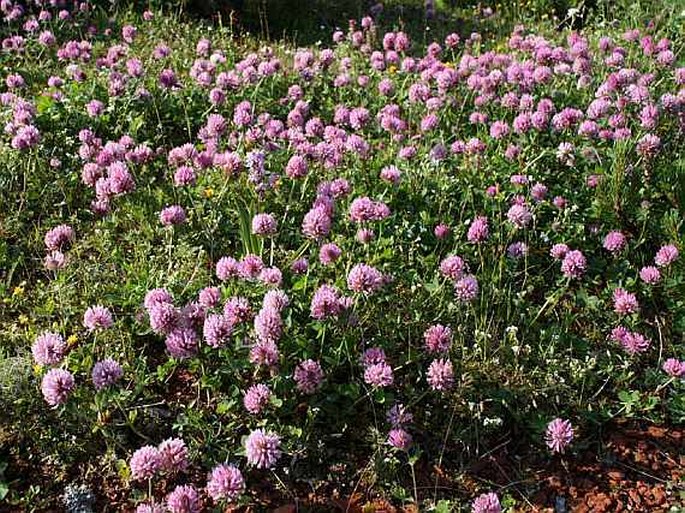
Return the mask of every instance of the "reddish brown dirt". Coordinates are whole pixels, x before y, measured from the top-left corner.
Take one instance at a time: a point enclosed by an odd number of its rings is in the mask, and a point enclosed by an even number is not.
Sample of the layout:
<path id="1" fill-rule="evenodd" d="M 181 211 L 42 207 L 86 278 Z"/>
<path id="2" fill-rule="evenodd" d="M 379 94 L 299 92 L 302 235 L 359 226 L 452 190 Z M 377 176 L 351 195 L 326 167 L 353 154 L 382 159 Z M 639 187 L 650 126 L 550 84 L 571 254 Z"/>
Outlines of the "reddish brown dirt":
<path id="1" fill-rule="evenodd" d="M 505 445 L 472 470 L 469 475 L 474 481 L 492 483 L 491 490 L 505 489 L 523 504 L 516 511 L 527 512 L 554 513 L 555 502 L 564 501 L 567 511 L 578 513 L 601 513 L 631 511 L 656 513 L 667 512 L 672 506 L 685 506 L 685 429 L 643 426 L 633 423 L 620 423 L 606 430 L 607 434 L 601 442 L 574 456 L 547 458 L 510 454 Z"/>

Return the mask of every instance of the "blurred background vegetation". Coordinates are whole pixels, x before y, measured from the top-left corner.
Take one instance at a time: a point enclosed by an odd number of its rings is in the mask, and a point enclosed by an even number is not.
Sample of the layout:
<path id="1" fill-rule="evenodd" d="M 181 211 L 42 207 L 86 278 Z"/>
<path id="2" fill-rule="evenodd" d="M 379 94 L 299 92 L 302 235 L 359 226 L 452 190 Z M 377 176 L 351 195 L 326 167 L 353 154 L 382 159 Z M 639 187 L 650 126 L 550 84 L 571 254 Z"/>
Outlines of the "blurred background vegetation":
<path id="1" fill-rule="evenodd" d="M 516 24 L 534 25 L 544 20 L 559 29 L 569 28 L 580 29 L 587 24 L 629 22 L 644 25 L 650 22 L 655 23 L 683 9 L 683 2 L 668 0 L 395 0 L 99 0 L 100 5 L 112 13 L 120 9 L 159 10 L 230 27 L 240 34 L 248 33 L 263 40 L 286 40 L 302 45 L 329 42 L 333 29 L 340 28 L 345 30 L 348 20 L 372 14 L 381 29 L 402 29 L 408 32 L 416 43 L 431 42 L 451 32 L 467 35 L 476 30 L 484 36 L 500 37 L 508 35 Z"/>
<path id="2" fill-rule="evenodd" d="M 416 41 L 423 41 L 419 33 L 453 31 L 468 33 L 472 30 L 482 30 L 479 23 L 484 18 L 490 18 L 487 29 L 507 33 L 515 24 L 527 20 L 556 19 L 560 27 L 572 24 L 580 27 L 587 16 L 600 10 L 607 15 L 612 4 L 611 0 L 503 0 L 493 1 L 461 0 L 199 0 L 102 0 L 101 5 L 116 8 L 160 9 L 231 26 L 264 39 L 289 39 L 301 44 L 311 44 L 317 41 L 327 41 L 335 28 L 345 29 L 346 20 L 359 19 L 363 16 L 372 13 L 381 27 L 395 28 L 400 27 L 412 33 Z M 496 18 L 497 23 L 492 23 L 492 18 Z"/>

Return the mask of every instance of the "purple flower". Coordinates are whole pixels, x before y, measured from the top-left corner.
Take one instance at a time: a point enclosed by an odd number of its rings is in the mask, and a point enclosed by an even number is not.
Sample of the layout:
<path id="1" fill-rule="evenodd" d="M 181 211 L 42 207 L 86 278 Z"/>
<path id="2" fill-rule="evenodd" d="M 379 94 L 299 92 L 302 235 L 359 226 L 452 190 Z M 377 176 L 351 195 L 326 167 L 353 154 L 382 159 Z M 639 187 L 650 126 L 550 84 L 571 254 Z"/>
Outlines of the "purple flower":
<path id="1" fill-rule="evenodd" d="M 231 278 L 239 275 L 239 262 L 235 259 L 231 257 L 223 257 L 216 263 L 216 275 L 221 281 L 225 281 Z"/>
<path id="2" fill-rule="evenodd" d="M 224 314 L 233 325 L 245 322 L 251 319 L 252 315 L 251 307 L 248 300 L 243 297 L 231 297 L 226 302 L 224 306 Z"/>
<path id="3" fill-rule="evenodd" d="M 41 138 L 40 133 L 36 127 L 32 125 L 24 125 L 19 127 L 11 141 L 11 148 L 18 150 L 25 150 L 35 146 L 39 143 Z"/>
<path id="4" fill-rule="evenodd" d="M 561 210 L 565 208 L 566 208 L 568 202 L 567 201 L 564 197 L 559 196 L 555 196 L 553 199 L 553 205 L 559 209 Z"/>
<path id="5" fill-rule="evenodd" d="M 185 327 L 189 327 L 195 329 L 201 328 L 207 315 L 207 309 L 197 302 L 190 302 L 182 308 L 180 312 L 179 325 Z"/>
<path id="6" fill-rule="evenodd" d="M 544 184 L 536 183 L 531 189 L 531 194 L 534 199 L 538 202 L 543 201 L 546 196 L 548 192 L 548 188 Z"/>
<path id="7" fill-rule="evenodd" d="M 246 453 L 248 464 L 260 468 L 272 468 L 281 455 L 280 444 L 280 440 L 279 436 L 271 432 L 266 432 L 261 429 L 256 429 L 248 436 L 245 442 Z"/>
<path id="8" fill-rule="evenodd" d="M 373 365 L 381 363 L 386 363 L 386 357 L 385 353 L 383 349 L 379 347 L 373 347 L 364 351 L 361 358 L 361 362 L 364 367 L 367 368 Z"/>
<path id="9" fill-rule="evenodd" d="M 280 290 L 270 290 L 264 296 L 262 304 L 264 308 L 272 308 L 280 312 L 284 310 L 288 306 L 290 301 L 287 295 L 284 291 Z"/>
<path id="10" fill-rule="evenodd" d="M 452 330 L 448 327 L 444 326 L 440 324 L 436 324 L 429 327 L 424 333 L 424 340 L 426 348 L 429 353 L 444 352 L 448 351 L 452 342 Z"/>
<path id="11" fill-rule="evenodd" d="M 433 390 L 444 391 L 449 390 L 454 385 L 454 378 L 453 369 L 451 361 L 444 359 L 435 359 L 430 365 L 427 372 L 427 381 Z"/>
<path id="12" fill-rule="evenodd" d="M 259 341 L 251 348 L 249 358 L 251 363 L 258 365 L 264 365 L 270 367 L 272 367 L 276 365 L 280 356 L 278 348 L 274 341 Z"/>
<path id="13" fill-rule="evenodd" d="M 233 327 L 229 320 L 226 316 L 219 314 L 211 314 L 206 317 L 203 328 L 203 337 L 206 343 L 210 346 L 216 348 L 224 346 L 229 339 L 233 331 Z"/>
<path id="14" fill-rule="evenodd" d="M 132 43 L 137 34 L 137 28 L 131 25 L 127 25 L 122 28 L 122 38 L 128 43 Z"/>
<path id="15" fill-rule="evenodd" d="M 149 479 L 155 476 L 161 466 L 161 456 L 158 449 L 150 445 L 142 447 L 134 452 L 129 463 L 132 479 L 137 480 Z"/>
<path id="16" fill-rule="evenodd" d="M 646 266 L 641 269 L 639 273 L 640 279 L 644 282 L 648 284 L 654 284 L 658 283 L 661 279 L 661 275 L 659 269 L 653 266 Z"/>
<path id="17" fill-rule="evenodd" d="M 265 342 L 277 342 L 281 337 L 283 330 L 283 323 L 279 311 L 273 308 L 263 307 L 254 318 L 254 325 L 255 333 L 260 341 Z"/>
<path id="18" fill-rule="evenodd" d="M 328 285 L 322 285 L 315 292 L 310 305 L 310 314 L 312 318 L 319 320 L 337 316 L 342 310 L 340 303 L 340 293 L 335 287 Z"/>
<path id="19" fill-rule="evenodd" d="M 160 470 L 170 473 L 180 472 L 186 470 L 189 464 L 188 455 L 188 449 L 184 441 L 179 438 L 169 438 L 159 444 L 158 449 L 160 460 Z"/>
<path id="20" fill-rule="evenodd" d="M 101 101 L 97 100 L 92 100 L 86 104 L 86 111 L 90 117 L 97 117 L 103 113 L 105 105 Z"/>
<path id="21" fill-rule="evenodd" d="M 439 223 L 441 224 L 436 225 L 434 229 L 434 235 L 435 235 L 437 239 L 442 240 L 448 237 L 451 232 L 451 230 L 449 226 L 443 223 Z"/>
<path id="22" fill-rule="evenodd" d="M 110 194 L 118 195 L 133 191 L 135 188 L 135 182 L 126 165 L 122 162 L 117 161 L 110 164 L 107 169 L 107 176 L 106 183 Z"/>
<path id="23" fill-rule="evenodd" d="M 163 226 L 179 225 L 186 221 L 186 214 L 184 209 L 180 206 L 176 205 L 172 205 L 163 209 L 160 213 L 160 221 Z"/>
<path id="24" fill-rule="evenodd" d="M 508 135 L 509 131 L 509 127 L 507 123 L 503 121 L 499 120 L 493 123 L 490 127 L 490 136 L 494 139 L 500 139 Z"/>
<path id="25" fill-rule="evenodd" d="M 523 228 L 529 224 L 532 219 L 532 215 L 525 205 L 514 204 L 516 205 L 511 206 L 507 213 L 507 217 L 509 221 L 517 228 Z"/>
<path id="26" fill-rule="evenodd" d="M 261 270 L 258 277 L 259 281 L 265 284 L 277 287 L 281 285 L 282 281 L 282 274 L 279 268 L 275 267 L 269 267 Z"/>
<path id="27" fill-rule="evenodd" d="M 98 362 L 93 366 L 92 373 L 92 380 L 95 387 L 98 391 L 117 382 L 123 375 L 123 370 L 118 362 L 117 362 L 112 359 L 108 358 Z"/>
<path id="28" fill-rule="evenodd" d="M 289 160 L 285 168 L 285 172 L 288 177 L 292 179 L 303 178 L 307 173 L 308 169 L 308 165 L 306 159 L 298 155 L 293 155 Z"/>
<path id="29" fill-rule="evenodd" d="M 364 264 L 357 264 L 349 271 L 347 278 L 347 284 L 349 289 L 355 292 L 371 294 L 379 290 L 383 283 L 383 276 L 378 270 L 371 266 Z"/>
<path id="30" fill-rule="evenodd" d="M 154 304 L 162 303 L 173 304 L 173 298 L 169 292 L 165 289 L 161 288 L 156 288 L 158 289 L 153 289 L 147 292 L 144 301 L 144 305 L 147 310 L 151 309 Z"/>
<path id="31" fill-rule="evenodd" d="M 397 449 L 404 451 L 408 450 L 412 443 L 412 438 L 410 434 L 405 430 L 401 428 L 394 428 L 389 432 L 387 441 L 389 445 Z"/>
<path id="32" fill-rule="evenodd" d="M 636 147 L 638 153 L 647 158 L 651 158 L 655 157 L 658 153 L 661 147 L 661 139 L 657 136 L 653 134 L 646 134 L 638 140 Z"/>
<path id="33" fill-rule="evenodd" d="M 380 174 L 380 178 L 385 181 L 393 184 L 397 184 L 401 177 L 401 173 L 399 169 L 395 166 L 386 166 L 381 170 Z"/>
<path id="34" fill-rule="evenodd" d="M 341 255 L 342 251 L 336 244 L 332 243 L 328 243 L 321 246 L 319 254 L 319 258 L 320 262 L 324 265 L 329 265 L 335 262 Z"/>
<path id="35" fill-rule="evenodd" d="M 685 378 L 685 361 L 680 361 L 674 358 L 668 358 L 664 363 L 662 369 L 669 375 L 673 377 L 680 378 Z"/>
<path id="36" fill-rule="evenodd" d="M 196 489 L 190 485 L 178 485 L 167 497 L 167 507 L 170 513 L 199 513 L 202 509 L 201 501 Z"/>
<path id="37" fill-rule="evenodd" d="M 368 366 L 364 373 L 364 381 L 368 384 L 374 387 L 384 387 L 391 386 L 394 380 L 392 368 L 385 362 L 380 362 Z"/>
<path id="38" fill-rule="evenodd" d="M 651 344 L 651 341 L 642 335 L 636 332 L 632 332 L 620 326 L 613 329 L 611 333 L 610 338 L 621 345 L 625 351 L 632 355 L 646 351 Z"/>
<path id="39" fill-rule="evenodd" d="M 55 250 L 51 252 L 45 257 L 44 261 L 44 265 L 47 270 L 54 271 L 64 268 L 67 262 L 66 256 L 60 251 Z"/>
<path id="40" fill-rule="evenodd" d="M 615 254 L 620 253 L 624 248 L 626 244 L 626 238 L 624 234 L 619 231 L 610 231 L 605 237 L 603 243 L 603 247 L 607 250 Z"/>
<path id="41" fill-rule="evenodd" d="M 482 494 L 473 501 L 472 506 L 472 513 L 501 513 L 502 509 L 497 495 L 493 492 Z"/>
<path id="42" fill-rule="evenodd" d="M 487 218 L 482 216 L 478 216 L 472 222 L 467 233 L 467 240 L 472 243 L 480 243 L 484 241 L 488 238 L 489 234 L 489 229 L 488 222 Z"/>
<path id="43" fill-rule="evenodd" d="M 256 235 L 264 236 L 273 235 L 277 232 L 277 222 L 275 218 L 272 214 L 266 213 L 262 213 L 254 216 L 252 223 L 252 233 Z"/>
<path id="44" fill-rule="evenodd" d="M 295 368 L 294 377 L 298 390 L 307 394 L 313 394 L 320 386 L 324 376 L 321 366 L 318 362 L 309 359 L 302 362 Z"/>
<path id="45" fill-rule="evenodd" d="M 271 395 L 269 388 L 265 385 L 260 383 L 252 386 L 245 392 L 243 399 L 243 403 L 248 412 L 257 415 L 267 406 Z"/>
<path id="46" fill-rule="evenodd" d="M 71 244 L 75 239 L 74 229 L 67 225 L 63 224 L 50 230 L 46 233 L 44 241 L 47 249 L 50 250 L 59 250 Z"/>
<path id="47" fill-rule="evenodd" d="M 570 250 L 564 256 L 561 265 L 561 270 L 565 277 L 579 279 L 584 275 L 587 265 L 584 255 L 578 250 Z"/>
<path id="48" fill-rule="evenodd" d="M 186 327 L 181 327 L 173 330 L 166 336 L 165 343 L 166 348 L 172 357 L 179 359 L 189 358 L 198 353 L 198 337 L 196 332 L 192 328 Z"/>
<path id="49" fill-rule="evenodd" d="M 175 328 L 179 319 L 179 311 L 171 304 L 163 302 L 158 302 L 153 304 L 152 304 L 148 311 L 150 320 L 150 325 L 153 331 L 158 334 L 167 334 Z"/>
<path id="50" fill-rule="evenodd" d="M 168 89 L 174 87 L 178 84 L 176 76 L 173 70 L 169 69 L 163 69 L 159 75 L 159 81 L 162 87 Z"/>
<path id="51" fill-rule="evenodd" d="M 214 468 L 209 476 L 206 488 L 208 494 L 213 500 L 217 501 L 221 500 L 234 501 L 238 499 L 245 489 L 245 482 L 242 474 L 238 468 L 233 465 L 221 464 Z"/>
<path id="52" fill-rule="evenodd" d="M 462 302 L 469 302 L 474 300 L 478 296 L 479 288 L 477 279 L 472 275 L 466 275 L 456 281 L 454 286 L 455 294 L 458 300 Z"/>
<path id="53" fill-rule="evenodd" d="M 659 267 L 667 267 L 677 259 L 679 255 L 679 252 L 676 246 L 671 244 L 663 246 L 659 249 L 655 257 L 655 264 Z"/>
<path id="54" fill-rule="evenodd" d="M 456 255 L 450 255 L 441 261 L 440 266 L 440 271 L 445 277 L 450 279 L 456 282 L 462 276 L 465 269 L 465 264 L 462 258 Z"/>
<path id="55" fill-rule="evenodd" d="M 206 308 L 212 308 L 218 305 L 221 298 L 221 294 L 220 290 L 216 287 L 207 287 L 202 289 L 199 293 L 199 298 L 198 298 L 200 305 Z"/>
<path id="56" fill-rule="evenodd" d="M 61 335 L 51 332 L 44 332 L 37 337 L 32 345 L 32 354 L 36 363 L 40 365 L 55 365 L 60 363 L 64 357 L 67 347 L 66 343 Z"/>
<path id="57" fill-rule="evenodd" d="M 83 324 L 90 332 L 100 329 L 107 329 L 111 327 L 113 323 L 112 313 L 106 308 L 100 305 L 96 305 L 87 309 L 84 315 Z"/>
<path id="58" fill-rule="evenodd" d="M 299 258 L 291 264 L 291 271 L 297 275 L 304 274 L 308 271 L 309 264 L 306 258 Z"/>
<path id="59" fill-rule="evenodd" d="M 413 415 L 409 412 L 407 410 L 405 406 L 401 404 L 396 404 L 388 411 L 386 417 L 391 426 L 395 428 L 404 426 L 413 422 Z"/>
<path id="60" fill-rule="evenodd" d="M 390 215 L 389 207 L 385 203 L 378 201 L 374 201 L 367 197 L 360 197 L 352 201 L 349 208 L 349 218 L 354 222 L 358 223 L 366 221 L 378 221 L 384 219 Z"/>
<path id="61" fill-rule="evenodd" d="M 528 252 L 528 247 L 525 243 L 521 242 L 516 242 L 509 245 L 507 249 L 507 254 L 509 258 L 515 259 L 519 259 L 527 256 Z"/>
<path id="62" fill-rule="evenodd" d="M 557 418 L 549 423 L 546 429 L 545 438 L 546 445 L 555 453 L 563 453 L 566 447 L 570 444 L 574 437 L 574 431 L 570 422 L 570 421 Z"/>
<path id="63" fill-rule="evenodd" d="M 631 354 L 636 354 L 641 352 L 645 352 L 651 346 L 651 341 L 643 335 L 639 333 L 635 332 L 628 332 L 624 338 L 621 342 L 621 344 L 626 351 Z"/>
<path id="64" fill-rule="evenodd" d="M 619 287 L 614 290 L 612 295 L 614 310 L 617 314 L 624 315 L 634 313 L 638 311 L 639 305 L 635 295 L 626 291 L 625 289 Z"/>
<path id="65" fill-rule="evenodd" d="M 181 166 L 175 171 L 174 176 L 174 185 L 179 187 L 193 184 L 196 180 L 196 175 L 194 169 L 188 166 Z"/>
<path id="66" fill-rule="evenodd" d="M 62 369 L 50 369 L 45 375 L 42 380 L 41 386 L 41 390 L 45 400 L 50 406 L 55 406 L 60 405 L 66 402 L 68 397 L 75 387 L 73 375 L 69 371 Z"/>
<path id="67" fill-rule="evenodd" d="M 357 231 L 356 238 L 360 243 L 364 244 L 368 244 L 374 240 L 375 234 L 373 230 L 368 228 L 361 228 Z"/>
<path id="68" fill-rule="evenodd" d="M 257 278 L 264 267 L 263 261 L 259 256 L 251 254 L 246 254 L 241 260 L 238 266 L 238 272 L 240 277 L 247 280 L 252 280 Z"/>
<path id="69" fill-rule="evenodd" d="M 326 208 L 321 205 L 310 210 L 304 217 L 302 225 L 302 231 L 306 237 L 314 239 L 321 239 L 326 236 L 330 232 L 332 221 Z"/>
<path id="70" fill-rule="evenodd" d="M 569 251 L 569 247 L 565 244 L 561 243 L 559 244 L 554 244 L 550 250 L 550 256 L 556 260 L 562 260 Z"/>

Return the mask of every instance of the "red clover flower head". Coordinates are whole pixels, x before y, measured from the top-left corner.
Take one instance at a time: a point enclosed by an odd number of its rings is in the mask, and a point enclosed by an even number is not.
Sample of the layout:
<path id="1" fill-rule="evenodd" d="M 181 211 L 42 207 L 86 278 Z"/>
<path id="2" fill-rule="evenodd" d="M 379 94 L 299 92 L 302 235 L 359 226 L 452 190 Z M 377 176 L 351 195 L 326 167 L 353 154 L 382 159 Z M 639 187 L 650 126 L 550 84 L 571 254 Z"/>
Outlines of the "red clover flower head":
<path id="1" fill-rule="evenodd" d="M 57 406 L 65 403 L 75 387 L 75 382 L 73 376 L 69 371 L 62 369 L 50 369 L 44 376 L 41 383 L 41 390 L 45 400 L 50 406 Z"/>
<path id="2" fill-rule="evenodd" d="M 427 374 L 427 380 L 431 388 L 438 391 L 445 391 L 451 389 L 454 383 L 454 377 L 452 363 L 446 359 L 436 359 L 429 366 Z"/>
<path id="3" fill-rule="evenodd" d="M 548 423 L 545 435 L 545 441 L 548 447 L 555 453 L 563 453 L 566 447 L 570 444 L 574 437 L 574 431 L 571 425 L 570 421 L 557 418 Z"/>
<path id="4" fill-rule="evenodd" d="M 51 332 L 44 332 L 36 338 L 31 348 L 33 357 L 36 363 L 40 365 L 56 365 L 60 363 L 64 357 L 67 347 L 66 343 L 61 335 Z"/>
<path id="5" fill-rule="evenodd" d="M 210 473 L 206 487 L 207 493 L 213 500 L 217 501 L 221 500 L 234 501 L 238 499 L 245 489 L 245 480 L 240 470 L 233 465 L 223 464 L 214 468 Z"/>
<path id="6" fill-rule="evenodd" d="M 472 504 L 472 513 L 501 513 L 502 509 L 499 500 L 497 496 L 493 491 L 489 493 L 485 493 L 481 495 L 474 500 Z"/>
<path id="7" fill-rule="evenodd" d="M 313 394 L 320 386 L 324 376 L 323 371 L 319 362 L 309 359 L 299 363 L 294 372 L 294 378 L 298 390 L 307 394 Z"/>
<path id="8" fill-rule="evenodd" d="M 255 415 L 260 413 L 267 405 L 271 396 L 271 392 L 267 386 L 260 383 L 252 386 L 246 391 L 243 399 L 243 403 L 247 411 Z"/>
<path id="9" fill-rule="evenodd" d="M 248 464 L 260 468 L 272 468 L 281 455 L 280 442 L 280 437 L 272 432 L 267 432 L 261 429 L 255 429 L 247 438 L 245 442 L 246 453 Z"/>

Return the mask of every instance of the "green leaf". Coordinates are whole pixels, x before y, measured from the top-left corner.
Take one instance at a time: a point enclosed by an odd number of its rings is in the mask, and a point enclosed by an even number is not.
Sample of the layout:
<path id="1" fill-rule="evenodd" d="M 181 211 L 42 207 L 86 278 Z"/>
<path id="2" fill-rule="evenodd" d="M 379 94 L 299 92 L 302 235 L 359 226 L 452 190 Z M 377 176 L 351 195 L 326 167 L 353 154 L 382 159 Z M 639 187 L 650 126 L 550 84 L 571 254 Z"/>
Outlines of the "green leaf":
<path id="1" fill-rule="evenodd" d="M 39 115 L 48 110 L 55 104 L 53 98 L 47 95 L 40 95 L 36 101 L 36 108 Z"/>
<path id="2" fill-rule="evenodd" d="M 452 510 L 452 506 L 450 501 L 443 499 L 438 502 L 435 507 L 435 512 L 438 513 L 450 513 Z"/>
<path id="3" fill-rule="evenodd" d="M 219 415 L 223 415 L 227 413 L 231 410 L 234 403 L 233 401 L 229 401 L 225 400 L 219 402 L 216 407 L 216 413 Z"/>

